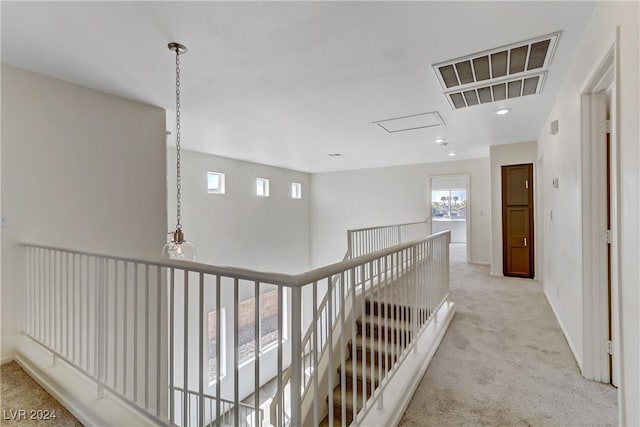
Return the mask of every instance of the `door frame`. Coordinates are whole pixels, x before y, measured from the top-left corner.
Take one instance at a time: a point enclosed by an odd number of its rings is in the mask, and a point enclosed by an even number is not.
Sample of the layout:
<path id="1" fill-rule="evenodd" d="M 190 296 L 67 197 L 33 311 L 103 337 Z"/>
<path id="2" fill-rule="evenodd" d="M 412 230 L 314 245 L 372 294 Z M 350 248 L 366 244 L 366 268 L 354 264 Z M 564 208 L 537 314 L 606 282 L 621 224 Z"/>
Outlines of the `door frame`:
<path id="1" fill-rule="evenodd" d="M 544 253 L 545 221 L 544 198 L 544 153 L 541 152 L 534 167 L 534 178 L 536 181 L 536 191 L 534 195 L 535 202 L 534 205 L 534 217 L 537 225 L 535 228 L 536 243 L 535 247 L 534 264 L 535 269 L 534 279 L 543 284 L 545 275 L 544 268 Z"/>
<path id="2" fill-rule="evenodd" d="M 619 384 L 620 351 L 619 316 L 619 266 L 620 243 L 619 228 L 620 203 L 619 146 L 617 132 L 619 115 L 617 75 L 619 71 L 617 49 L 618 43 L 613 42 L 597 63 L 581 89 L 582 163 L 581 185 L 582 223 L 583 336 L 583 353 L 582 376 L 599 382 Z M 603 144 L 602 120 L 606 118 L 607 100 L 606 92 L 611 89 L 610 117 L 611 129 L 610 135 L 611 153 L 610 159 L 611 227 L 611 299 L 608 298 L 608 251 L 603 226 L 607 222 L 606 192 L 607 164 L 605 143 Z M 612 361 L 605 349 L 610 327 L 613 355 Z M 610 373 L 610 362 L 613 362 L 613 378 Z"/>
<path id="3" fill-rule="evenodd" d="M 432 179 L 443 178 L 448 178 L 465 177 L 465 189 L 467 197 L 467 207 L 466 230 L 466 263 L 474 263 L 471 257 L 471 246 L 472 242 L 471 235 L 471 229 L 472 225 L 471 216 L 472 208 L 471 185 L 470 173 L 455 173 L 453 174 L 444 174 L 430 175 L 427 184 L 427 195 L 428 203 L 427 216 L 428 226 L 431 234 L 433 234 L 433 223 L 431 211 L 432 183 Z"/>

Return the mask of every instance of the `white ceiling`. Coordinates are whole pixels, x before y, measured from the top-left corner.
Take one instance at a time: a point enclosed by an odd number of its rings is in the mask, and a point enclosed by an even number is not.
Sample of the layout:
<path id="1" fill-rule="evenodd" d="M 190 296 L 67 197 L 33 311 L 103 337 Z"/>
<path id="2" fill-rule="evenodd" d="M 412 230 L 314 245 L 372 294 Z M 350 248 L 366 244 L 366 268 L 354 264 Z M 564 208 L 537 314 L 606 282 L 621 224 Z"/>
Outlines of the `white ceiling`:
<path id="1" fill-rule="evenodd" d="M 447 154 L 453 148 L 457 159 L 487 157 L 490 145 L 536 140 L 594 6 L 592 2 L 165 2 L 2 2 L 2 62 L 168 109 L 170 130 L 174 107 L 174 57 L 165 45 L 172 40 L 188 45 L 189 51 L 182 59 L 182 88 L 183 146 L 188 149 L 310 172 L 373 167 L 452 160 Z M 557 31 L 563 32 L 542 94 L 452 111 L 431 66 L 440 62 Z M 371 122 L 438 110 L 447 126 L 389 134 Z M 505 106 L 513 110 L 505 116 L 496 116 L 493 111 Z M 450 146 L 443 148 L 433 142 L 436 137 L 445 137 Z M 343 153 L 342 157 L 328 157 L 327 153 Z"/>

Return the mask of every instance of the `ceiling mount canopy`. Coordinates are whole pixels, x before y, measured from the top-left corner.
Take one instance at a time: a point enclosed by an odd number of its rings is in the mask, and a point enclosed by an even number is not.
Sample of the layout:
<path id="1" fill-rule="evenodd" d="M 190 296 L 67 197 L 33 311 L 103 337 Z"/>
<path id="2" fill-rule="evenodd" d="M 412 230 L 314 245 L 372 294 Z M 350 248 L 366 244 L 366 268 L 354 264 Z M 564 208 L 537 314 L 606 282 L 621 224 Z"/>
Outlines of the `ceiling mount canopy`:
<path id="1" fill-rule="evenodd" d="M 177 53 L 178 54 L 184 54 L 188 51 L 187 47 L 179 43 L 175 42 L 172 42 L 168 44 L 168 48 L 172 51 Z"/>

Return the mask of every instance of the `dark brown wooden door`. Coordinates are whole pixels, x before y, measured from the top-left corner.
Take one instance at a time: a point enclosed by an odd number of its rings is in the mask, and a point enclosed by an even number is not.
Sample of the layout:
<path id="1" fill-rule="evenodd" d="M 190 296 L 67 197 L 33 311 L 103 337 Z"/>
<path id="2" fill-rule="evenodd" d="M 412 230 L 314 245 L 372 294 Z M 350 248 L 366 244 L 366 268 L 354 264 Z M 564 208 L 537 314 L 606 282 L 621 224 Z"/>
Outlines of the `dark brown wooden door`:
<path id="1" fill-rule="evenodd" d="M 534 278 L 533 223 L 533 164 L 502 166 L 502 198 L 503 232 L 503 275 L 508 276 Z"/>

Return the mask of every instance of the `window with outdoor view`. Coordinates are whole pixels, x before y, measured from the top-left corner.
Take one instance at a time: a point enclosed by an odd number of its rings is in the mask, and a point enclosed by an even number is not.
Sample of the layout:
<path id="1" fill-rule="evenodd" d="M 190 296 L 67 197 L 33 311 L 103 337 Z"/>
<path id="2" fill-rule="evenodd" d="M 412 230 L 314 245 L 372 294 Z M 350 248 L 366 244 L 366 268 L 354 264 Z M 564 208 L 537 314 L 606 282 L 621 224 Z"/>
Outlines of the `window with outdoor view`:
<path id="1" fill-rule="evenodd" d="M 259 351 L 262 352 L 277 344 L 278 338 L 278 290 L 275 289 L 270 291 L 260 294 L 259 315 L 259 331 L 260 335 L 259 344 Z M 255 318 L 256 302 L 255 297 L 240 302 L 238 307 L 239 313 L 239 364 L 252 360 L 255 355 Z M 286 330 L 286 318 L 283 316 L 283 329 Z M 283 339 L 287 338 L 283 335 Z"/>
<path id="2" fill-rule="evenodd" d="M 448 189 L 444 190 L 436 190 L 432 191 L 432 207 L 432 218 L 435 220 L 466 220 L 467 216 L 466 193 L 465 189 Z"/>
<path id="3" fill-rule="evenodd" d="M 217 312 L 216 310 L 208 312 L 207 321 L 208 319 L 208 328 L 207 332 L 208 340 L 208 374 L 209 384 L 213 384 L 216 380 L 217 372 L 217 363 L 216 354 L 217 346 L 220 345 L 221 362 L 220 364 L 221 368 L 220 377 L 224 377 L 225 373 L 225 349 L 224 345 L 225 327 L 225 309 L 221 307 L 220 322 L 221 337 L 218 340 L 217 333 Z"/>

